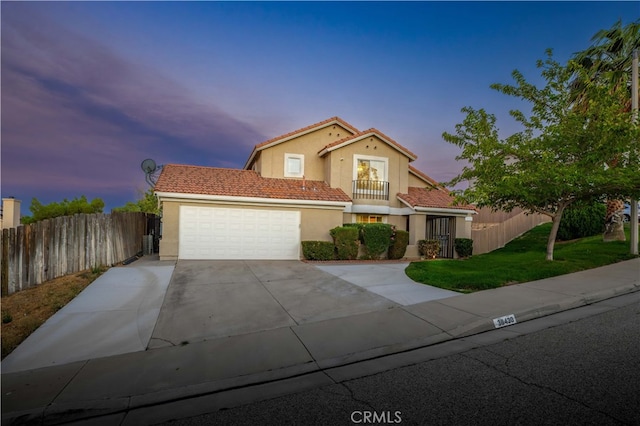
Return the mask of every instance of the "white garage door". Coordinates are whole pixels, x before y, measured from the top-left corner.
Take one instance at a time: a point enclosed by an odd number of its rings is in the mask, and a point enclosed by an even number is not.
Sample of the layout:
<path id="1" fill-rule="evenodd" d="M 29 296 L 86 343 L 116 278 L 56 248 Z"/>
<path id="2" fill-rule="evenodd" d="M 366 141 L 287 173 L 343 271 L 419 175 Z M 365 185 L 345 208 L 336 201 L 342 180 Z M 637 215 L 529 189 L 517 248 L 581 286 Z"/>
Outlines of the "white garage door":
<path id="1" fill-rule="evenodd" d="M 179 225 L 179 258 L 184 259 L 299 259 L 300 235 L 300 211 L 261 210 L 190 206 L 181 206 Z"/>

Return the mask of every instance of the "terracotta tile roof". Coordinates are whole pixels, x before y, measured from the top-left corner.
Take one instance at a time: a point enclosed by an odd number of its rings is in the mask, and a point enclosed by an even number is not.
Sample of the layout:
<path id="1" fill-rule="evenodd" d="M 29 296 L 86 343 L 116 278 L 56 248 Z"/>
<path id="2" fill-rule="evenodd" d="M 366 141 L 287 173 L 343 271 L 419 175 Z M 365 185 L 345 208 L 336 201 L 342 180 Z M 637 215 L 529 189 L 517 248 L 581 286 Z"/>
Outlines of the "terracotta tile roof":
<path id="1" fill-rule="evenodd" d="M 331 143 L 327 145 L 318 152 L 321 153 L 324 151 L 330 151 L 337 146 L 348 144 L 359 140 L 370 135 L 375 135 L 386 141 L 393 147 L 402 152 L 414 161 L 418 156 L 394 140 L 378 130 L 374 128 L 369 129 L 341 139 L 337 141 Z"/>
<path id="2" fill-rule="evenodd" d="M 477 210 L 473 205 L 453 205 L 454 197 L 447 192 L 439 189 L 432 189 L 413 187 L 408 187 L 408 194 L 397 194 L 397 197 L 401 200 L 407 203 L 412 207 L 437 208 L 441 208 L 467 210 Z"/>
<path id="3" fill-rule="evenodd" d="M 325 182 L 306 180 L 306 190 L 302 190 L 302 180 L 296 179 L 286 179 L 264 178 L 254 171 L 245 170 L 169 164 L 164 166 L 155 187 L 156 192 L 180 193 L 191 194 L 263 198 L 301 200 L 351 202 L 350 198 L 340 189 L 329 187 Z"/>
<path id="4" fill-rule="evenodd" d="M 441 186 L 440 183 L 435 180 L 421 171 L 411 165 L 409 165 L 409 169 L 411 173 L 412 172 L 416 175 L 420 177 L 424 180 L 430 183 L 434 186 L 448 193 L 450 191 L 449 190 Z"/>

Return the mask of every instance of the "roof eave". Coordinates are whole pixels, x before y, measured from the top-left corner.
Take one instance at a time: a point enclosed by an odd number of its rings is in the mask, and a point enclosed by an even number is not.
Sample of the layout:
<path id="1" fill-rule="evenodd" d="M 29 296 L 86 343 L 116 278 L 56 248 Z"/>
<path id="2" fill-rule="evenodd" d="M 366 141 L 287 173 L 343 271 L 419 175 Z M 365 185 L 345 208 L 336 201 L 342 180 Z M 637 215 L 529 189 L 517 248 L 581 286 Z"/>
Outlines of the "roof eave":
<path id="1" fill-rule="evenodd" d="M 182 200 L 208 202 L 220 202 L 241 203 L 264 204 L 291 205 L 302 205 L 314 207 L 326 207 L 345 208 L 352 205 L 351 201 L 308 200 L 300 199 L 287 199 L 271 198 L 249 197 L 222 195 L 200 194 L 155 191 L 159 201 L 168 200 Z"/>
<path id="2" fill-rule="evenodd" d="M 332 151 L 339 149 L 343 147 L 362 140 L 368 137 L 375 136 L 377 137 L 391 147 L 404 155 L 410 159 L 411 162 L 417 159 L 416 155 L 410 152 L 404 150 L 399 147 L 394 143 L 391 142 L 383 135 L 376 131 L 370 131 L 348 139 L 341 143 L 337 145 L 328 147 L 325 147 L 317 153 L 321 157 Z"/>
<path id="3" fill-rule="evenodd" d="M 415 206 L 414 209 L 417 212 L 423 212 L 442 213 L 462 215 L 462 214 L 466 215 L 470 215 L 477 214 L 477 211 L 473 210 L 458 208 L 451 208 L 429 207 Z"/>

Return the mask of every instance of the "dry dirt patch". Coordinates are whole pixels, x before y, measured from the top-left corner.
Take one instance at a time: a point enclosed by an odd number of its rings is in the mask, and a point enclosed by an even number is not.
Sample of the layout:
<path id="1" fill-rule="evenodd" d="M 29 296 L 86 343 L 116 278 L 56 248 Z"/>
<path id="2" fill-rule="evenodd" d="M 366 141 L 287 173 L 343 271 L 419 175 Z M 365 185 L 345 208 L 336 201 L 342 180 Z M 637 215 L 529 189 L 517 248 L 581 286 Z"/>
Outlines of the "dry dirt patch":
<path id="1" fill-rule="evenodd" d="M 36 287 L 21 291 L 8 296 L 2 296 L 1 303 L 2 322 L 1 329 L 1 357 L 4 358 L 50 317 L 63 307 L 106 270 L 102 268 L 95 268 L 62 277 L 43 283 Z"/>

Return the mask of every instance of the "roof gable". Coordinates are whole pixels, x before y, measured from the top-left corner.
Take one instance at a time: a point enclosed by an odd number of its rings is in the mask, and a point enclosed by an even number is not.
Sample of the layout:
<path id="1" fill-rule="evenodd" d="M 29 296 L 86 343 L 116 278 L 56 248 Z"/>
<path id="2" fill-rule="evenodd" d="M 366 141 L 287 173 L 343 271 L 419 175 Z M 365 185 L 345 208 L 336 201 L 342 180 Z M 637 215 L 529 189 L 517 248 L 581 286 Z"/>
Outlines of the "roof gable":
<path id="1" fill-rule="evenodd" d="M 321 156 L 323 156 L 329 152 L 339 149 L 343 147 L 375 135 L 377 137 L 391 147 L 406 156 L 412 161 L 418 157 L 415 154 L 386 135 L 375 128 L 369 129 L 344 138 L 327 145 L 317 153 Z"/>
<path id="2" fill-rule="evenodd" d="M 352 134 L 357 134 L 359 130 L 347 122 L 336 116 L 325 120 L 285 134 L 255 145 L 253 150 L 244 166 L 245 169 L 249 168 L 257 153 L 262 150 L 304 135 L 333 125 L 338 125 L 340 126 Z"/>
<path id="3" fill-rule="evenodd" d="M 154 191 L 159 193 L 190 194 L 213 196 L 242 197 L 293 200 L 351 202 L 350 198 L 341 189 L 329 187 L 326 183 L 319 181 L 267 178 L 261 177 L 256 171 L 170 164 L 164 166 L 156 184 Z"/>

